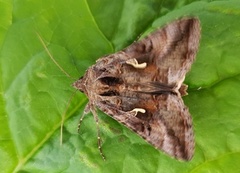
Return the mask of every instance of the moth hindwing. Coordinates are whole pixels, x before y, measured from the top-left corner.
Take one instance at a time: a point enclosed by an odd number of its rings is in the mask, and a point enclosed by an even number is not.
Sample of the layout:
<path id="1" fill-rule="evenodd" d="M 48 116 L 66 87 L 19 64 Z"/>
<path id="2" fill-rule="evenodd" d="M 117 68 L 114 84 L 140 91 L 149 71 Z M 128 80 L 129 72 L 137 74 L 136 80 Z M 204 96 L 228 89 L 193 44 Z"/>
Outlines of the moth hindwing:
<path id="1" fill-rule="evenodd" d="M 189 71 L 194 60 L 198 49 L 200 37 L 200 21 L 196 18 L 185 18 L 174 21 L 162 28 L 157 30 L 139 41 L 135 42 L 123 50 L 101 58 L 97 60 L 96 64 L 88 68 L 84 76 L 75 82 L 73 86 L 88 96 L 89 102 L 85 112 L 91 111 L 96 119 L 96 107 L 133 131 L 155 147 L 178 159 L 185 160 L 190 160 L 194 152 L 194 137 L 192 125 L 192 120 L 188 109 L 184 104 L 181 96 L 185 95 L 187 87 L 183 82 L 186 74 Z"/>

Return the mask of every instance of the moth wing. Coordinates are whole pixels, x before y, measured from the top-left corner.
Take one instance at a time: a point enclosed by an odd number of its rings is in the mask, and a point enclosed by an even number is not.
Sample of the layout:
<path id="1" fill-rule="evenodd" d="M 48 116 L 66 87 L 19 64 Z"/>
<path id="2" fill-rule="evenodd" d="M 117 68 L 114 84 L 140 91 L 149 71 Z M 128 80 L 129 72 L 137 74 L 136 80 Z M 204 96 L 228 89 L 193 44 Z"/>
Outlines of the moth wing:
<path id="1" fill-rule="evenodd" d="M 172 85 L 177 85 L 183 81 L 187 72 L 189 71 L 192 64 L 195 58 L 198 49 L 200 37 L 200 21 L 196 18 L 182 18 L 184 19 L 177 20 L 154 32 L 140 41 L 135 42 L 124 50 L 124 51 L 128 57 L 136 59 L 138 63 L 142 63 L 146 62 L 147 66 L 144 73 L 148 72 L 151 76 L 155 76 L 154 80 L 165 84 Z"/>
<path id="2" fill-rule="evenodd" d="M 189 160 L 192 158 L 194 151 L 194 138 L 192 126 L 192 122 L 190 114 L 187 107 L 184 104 L 182 99 L 176 95 L 172 94 L 164 94 L 156 96 L 151 96 L 147 97 L 143 94 L 139 95 L 140 99 L 134 98 L 121 98 L 124 99 L 129 99 L 127 105 L 122 105 L 121 110 L 117 104 L 118 100 L 117 96 L 108 100 L 105 96 L 104 102 L 100 102 L 97 104 L 98 108 L 138 134 L 144 139 L 157 148 L 174 157 L 178 159 L 185 160 Z M 141 108 L 145 110 L 145 113 L 141 112 L 135 112 L 136 116 L 133 111 L 124 111 L 127 110 L 134 110 L 134 108 Z"/>

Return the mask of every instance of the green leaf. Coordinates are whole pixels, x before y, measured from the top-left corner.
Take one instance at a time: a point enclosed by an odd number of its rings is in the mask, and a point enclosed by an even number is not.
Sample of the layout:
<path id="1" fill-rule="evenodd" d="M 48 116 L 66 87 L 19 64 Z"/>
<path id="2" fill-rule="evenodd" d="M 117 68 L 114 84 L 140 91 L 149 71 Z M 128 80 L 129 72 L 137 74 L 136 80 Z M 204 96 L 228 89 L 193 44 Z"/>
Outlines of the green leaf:
<path id="1" fill-rule="evenodd" d="M 92 0 L 48 1 L 44 2 L 39 0 L 21 0 L 11 1 L 0 1 L 0 12 L 1 16 L 0 25 L 0 57 L 1 91 L 0 162 L 1 172 L 105 172 L 227 172 L 239 172 L 240 148 L 240 108 L 239 104 L 240 100 L 239 90 L 240 84 L 240 51 L 239 47 L 240 43 L 240 1 L 187 1 L 136 0 L 120 1 L 104 0 L 98 1 Z M 142 35 L 146 35 L 151 31 L 182 16 L 198 16 L 201 22 L 202 30 L 201 43 L 197 58 L 185 80 L 189 87 L 188 91 L 189 95 L 184 98 L 184 102 L 189 108 L 193 118 L 196 144 L 196 150 L 193 160 L 189 162 L 180 162 L 155 149 L 131 131 L 103 113 L 99 112 L 101 136 L 103 143 L 102 148 L 107 160 L 103 162 L 97 147 L 97 134 L 95 122 L 90 113 L 81 124 L 80 134 L 77 133 L 77 124 L 87 102 L 86 96 L 80 92 L 76 94 L 68 107 L 68 102 L 74 90 L 71 86 L 72 82 L 82 76 L 87 68 L 103 55 L 115 52 L 125 47 Z M 37 36 L 37 32 L 42 37 L 53 57 L 72 78 L 67 78 L 50 58 Z M 64 117 L 63 145 L 60 145 L 60 126 Z M 63 116 L 66 109 L 67 113 Z"/>

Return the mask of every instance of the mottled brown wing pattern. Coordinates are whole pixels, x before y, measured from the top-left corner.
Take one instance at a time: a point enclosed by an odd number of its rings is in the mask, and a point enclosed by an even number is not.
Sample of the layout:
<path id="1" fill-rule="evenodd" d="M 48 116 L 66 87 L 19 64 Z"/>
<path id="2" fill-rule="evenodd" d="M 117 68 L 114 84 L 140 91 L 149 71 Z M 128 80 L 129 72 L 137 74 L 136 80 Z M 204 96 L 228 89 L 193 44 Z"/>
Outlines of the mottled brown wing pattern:
<path id="1" fill-rule="evenodd" d="M 194 139 L 191 116 L 181 97 L 186 93 L 186 87 L 182 83 L 194 60 L 197 52 L 200 36 L 200 23 L 198 19 L 194 18 L 186 18 L 177 20 L 156 31 L 140 41 L 134 43 L 125 49 L 114 54 L 103 57 L 98 60 L 95 65 L 91 66 L 83 77 L 74 83 L 73 86 L 86 94 L 89 99 L 88 107 L 96 117 L 95 106 L 118 121 L 134 131 L 155 147 L 178 159 L 189 160 L 192 158 L 194 150 Z"/>
<path id="2" fill-rule="evenodd" d="M 104 100 L 97 103 L 97 107 L 104 112 L 134 131 L 142 137 L 147 141 L 157 148 L 162 150 L 168 154 L 182 160 L 188 160 L 192 158 L 194 150 L 194 140 L 193 135 L 192 122 L 190 114 L 187 108 L 184 104 L 181 98 L 174 94 L 167 94 L 155 95 L 157 96 L 146 94 L 140 93 L 136 96 L 138 97 L 130 98 L 125 97 L 121 98 L 121 102 L 126 104 L 117 105 L 119 102 L 119 97 L 110 97 L 98 100 Z M 130 111 L 136 108 L 141 108 L 147 111 L 144 113 L 139 112 L 135 115 Z"/>
<path id="3" fill-rule="evenodd" d="M 166 84 L 171 85 L 175 85 L 183 81 L 186 73 L 190 68 L 195 58 L 198 49 L 200 37 L 200 23 L 198 19 L 194 18 L 177 20 L 156 31 L 138 42 L 136 42 L 131 45 L 124 50 L 129 57 L 134 57 L 140 62 L 146 62 L 157 68 L 155 71 L 151 69 L 148 71 L 151 71 L 151 75 L 155 77 L 153 80 Z"/>

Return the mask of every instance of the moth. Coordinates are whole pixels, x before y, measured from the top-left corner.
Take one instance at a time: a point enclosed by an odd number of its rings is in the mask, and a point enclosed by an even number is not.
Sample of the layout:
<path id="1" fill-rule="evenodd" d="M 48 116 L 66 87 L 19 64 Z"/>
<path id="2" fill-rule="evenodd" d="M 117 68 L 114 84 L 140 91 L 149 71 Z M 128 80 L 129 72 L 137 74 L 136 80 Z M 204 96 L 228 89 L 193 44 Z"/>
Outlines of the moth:
<path id="1" fill-rule="evenodd" d="M 95 65 L 88 68 L 84 76 L 72 84 L 74 87 L 84 93 L 88 97 L 89 101 L 85 109 L 85 113 L 91 112 L 97 118 L 96 107 L 133 131 L 155 147 L 178 159 L 185 160 L 190 160 L 194 152 L 194 137 L 192 125 L 192 120 L 188 109 L 185 105 L 181 97 L 187 94 L 187 85 L 183 84 L 186 74 L 190 69 L 198 50 L 200 37 L 200 21 L 196 18 L 184 18 L 175 21 L 156 31 L 139 41 L 135 42 L 126 48 L 113 54 L 105 56 L 97 60 Z"/>
<path id="2" fill-rule="evenodd" d="M 182 96 L 186 95 L 187 85 L 183 84 L 186 74 L 190 69 L 198 50 L 201 32 L 200 25 L 200 21 L 196 18 L 183 18 L 174 21 L 159 29 L 140 40 L 135 42 L 126 48 L 113 54 L 105 56 L 97 60 L 95 65 L 88 68 L 84 76 L 73 83 L 73 87 L 82 92 L 88 97 L 89 101 L 84 110 L 83 116 L 88 113 L 92 113 L 98 124 L 97 112 L 97 108 L 136 133 L 153 146 L 171 156 L 181 160 L 189 160 L 193 157 L 195 144 L 191 116 L 188 109 L 183 103 Z M 100 137 L 98 137 L 98 143 L 100 152 L 103 158 Z M 79 120 L 82 121 L 83 117 Z"/>

